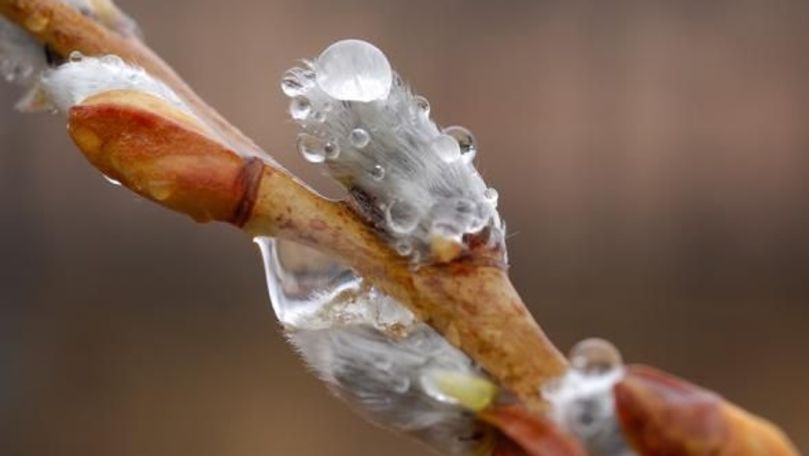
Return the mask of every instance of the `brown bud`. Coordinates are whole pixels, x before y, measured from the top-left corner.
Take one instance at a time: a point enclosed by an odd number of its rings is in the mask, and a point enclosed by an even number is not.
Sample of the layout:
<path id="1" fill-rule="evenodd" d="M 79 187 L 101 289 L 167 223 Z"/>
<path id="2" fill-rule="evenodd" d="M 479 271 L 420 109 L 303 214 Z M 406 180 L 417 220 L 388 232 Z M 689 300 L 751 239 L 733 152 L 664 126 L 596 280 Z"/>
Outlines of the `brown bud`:
<path id="1" fill-rule="evenodd" d="M 198 221 L 215 220 L 240 224 L 248 210 L 264 165 L 256 160 L 246 160 L 212 138 L 198 120 L 155 96 L 135 91 L 122 90 L 106 92 L 90 98 L 69 110 L 69 132 L 74 141 L 90 162 L 104 174 L 143 196 L 171 209 L 186 213 Z"/>

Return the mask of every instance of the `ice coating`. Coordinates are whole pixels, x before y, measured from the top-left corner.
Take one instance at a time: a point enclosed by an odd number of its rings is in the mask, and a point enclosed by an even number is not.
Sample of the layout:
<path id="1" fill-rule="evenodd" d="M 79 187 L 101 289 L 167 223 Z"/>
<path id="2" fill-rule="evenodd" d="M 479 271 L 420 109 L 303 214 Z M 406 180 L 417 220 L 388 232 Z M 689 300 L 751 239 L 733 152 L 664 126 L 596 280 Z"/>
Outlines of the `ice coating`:
<path id="1" fill-rule="evenodd" d="M 471 131 L 455 125 L 442 130 L 431 120 L 429 103 L 425 98 L 415 95 L 391 69 L 383 53 L 371 44 L 357 40 L 344 40 L 331 45 L 316 59 L 288 71 L 281 81 L 281 89 L 290 99 L 290 115 L 301 127 L 298 143 L 299 151 L 307 161 L 320 165 L 334 178 L 348 189 L 356 209 L 387 236 L 392 247 L 415 262 L 436 261 L 435 247 L 437 240 L 461 246 L 459 250 L 474 245 L 503 246 L 504 226 L 496 209 L 497 199 L 489 197 L 496 191 L 488 188 L 472 163 L 478 148 Z"/>
<path id="2" fill-rule="evenodd" d="M 267 238 L 256 238 L 265 263 L 268 287 L 274 310 L 290 341 L 307 363 L 337 396 L 347 401 L 361 414 L 378 425 L 411 435 L 446 454 L 464 456 L 484 444 L 480 425 L 458 404 L 438 399 L 423 387 L 433 371 L 452 372 L 469 377 L 483 377 L 467 356 L 452 346 L 440 335 L 427 325 L 416 320 L 412 313 L 395 300 L 365 283 L 349 269 L 329 257 L 295 243 Z"/>
<path id="3" fill-rule="evenodd" d="M 613 386 L 624 377 L 624 370 L 620 354 L 612 344 L 601 339 L 588 339 L 579 343 L 572 349 L 570 357 L 571 368 L 564 376 L 543 388 L 543 396 L 551 405 L 551 416 L 558 424 L 580 440 L 590 456 L 637 456 L 625 440 L 615 414 Z"/>

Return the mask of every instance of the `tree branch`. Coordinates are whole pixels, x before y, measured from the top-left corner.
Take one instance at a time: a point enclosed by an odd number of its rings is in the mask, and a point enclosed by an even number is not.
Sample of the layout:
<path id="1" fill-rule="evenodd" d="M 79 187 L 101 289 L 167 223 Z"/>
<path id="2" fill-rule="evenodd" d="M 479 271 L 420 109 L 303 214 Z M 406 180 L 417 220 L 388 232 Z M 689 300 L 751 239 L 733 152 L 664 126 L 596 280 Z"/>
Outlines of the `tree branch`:
<path id="1" fill-rule="evenodd" d="M 343 203 L 323 199 L 272 161 L 241 158 L 245 156 L 266 156 L 257 145 L 208 106 L 172 69 L 136 38 L 119 34 L 86 17 L 58 0 L 0 0 L 0 13 L 20 25 L 63 57 L 76 50 L 88 55 L 115 54 L 163 80 L 191 105 L 197 114 L 215 128 L 228 144 L 222 144 L 203 133 L 199 125 L 170 113 L 158 103 L 131 95 L 100 96 L 73 109 L 70 118 L 71 135 L 90 161 L 104 173 L 137 192 L 169 208 L 191 215 L 198 221 L 217 220 L 237 225 L 252 235 L 268 235 L 300 242 L 336 256 L 372 283 L 400 301 L 480 364 L 503 386 L 534 407 L 541 407 L 539 386 L 563 372 L 567 362 L 538 327 L 508 279 L 500 252 L 480 249 L 461 259 L 414 270 L 381 239 L 379 235 Z M 190 142 L 195 147 L 176 147 Z"/>

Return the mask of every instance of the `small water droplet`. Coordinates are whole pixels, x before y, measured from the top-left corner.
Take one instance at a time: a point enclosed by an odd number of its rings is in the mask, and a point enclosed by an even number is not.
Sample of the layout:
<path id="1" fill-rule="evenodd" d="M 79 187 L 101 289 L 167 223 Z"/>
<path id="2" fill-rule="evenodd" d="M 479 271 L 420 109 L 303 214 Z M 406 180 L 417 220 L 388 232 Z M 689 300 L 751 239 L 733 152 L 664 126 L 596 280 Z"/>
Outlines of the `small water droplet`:
<path id="1" fill-rule="evenodd" d="M 304 159 L 312 163 L 321 163 L 325 161 L 327 154 L 326 149 L 327 143 L 318 137 L 309 134 L 303 133 L 298 135 L 297 143 L 297 147 Z"/>
<path id="2" fill-rule="evenodd" d="M 459 126 L 452 126 L 443 130 L 444 133 L 454 138 L 459 145 L 461 154 L 461 156 L 465 162 L 472 162 L 477 152 L 476 142 L 472 133 L 466 128 Z"/>
<path id="3" fill-rule="evenodd" d="M 444 134 L 442 134 L 433 140 L 431 147 L 433 151 L 445 162 L 450 163 L 458 160 L 461 156 L 461 150 L 457 141 L 451 136 Z"/>
<path id="4" fill-rule="evenodd" d="M 365 129 L 361 128 L 355 128 L 350 134 L 349 139 L 352 145 L 358 149 L 363 149 L 369 144 L 370 140 L 370 135 Z"/>
<path id="5" fill-rule="evenodd" d="M 321 89 L 333 98 L 340 100 L 366 102 L 387 98 L 392 84 L 393 73 L 389 63 L 383 52 L 369 43 L 359 40 L 352 39 L 335 42 L 321 53 L 316 62 L 316 80 Z"/>
<path id="6" fill-rule="evenodd" d="M 69 61 L 75 63 L 80 62 L 84 59 L 84 55 L 79 51 L 75 50 L 71 52 L 70 53 L 68 59 Z"/>
<path id="7" fill-rule="evenodd" d="M 577 343 L 572 349 L 569 355 L 571 366 L 575 369 L 584 373 L 595 374 L 603 374 L 618 368 L 622 365 L 622 358 L 618 349 L 611 342 L 598 338 L 590 338 Z"/>
<path id="8" fill-rule="evenodd" d="M 324 153 L 326 158 L 332 160 L 337 159 L 340 154 L 340 148 L 337 143 L 332 141 L 333 142 L 327 142 L 324 146 Z"/>
<path id="9" fill-rule="evenodd" d="M 386 171 L 384 167 L 378 164 L 372 168 L 370 174 L 371 178 L 377 181 L 381 181 L 385 177 L 386 173 Z"/>
<path id="10" fill-rule="evenodd" d="M 429 117 L 431 111 L 431 107 L 428 99 L 422 96 L 418 95 L 414 97 L 415 103 L 419 113 L 420 113 L 426 117 Z"/>
<path id="11" fill-rule="evenodd" d="M 116 55 L 113 54 L 109 54 L 104 56 L 100 58 L 100 61 L 105 64 L 114 65 L 124 65 L 124 60 L 120 57 Z"/>
<path id="12" fill-rule="evenodd" d="M 413 231 L 417 225 L 419 220 L 419 214 L 416 208 L 407 202 L 401 201 L 395 201 L 386 209 L 386 220 L 389 228 L 392 232 L 400 234 L 407 234 Z"/>
<path id="13" fill-rule="evenodd" d="M 488 187 L 484 192 L 484 198 L 490 203 L 496 207 L 499 199 L 499 195 L 498 191 L 494 188 L 492 187 Z"/>
<path id="14" fill-rule="evenodd" d="M 398 254 L 402 256 L 409 256 L 413 251 L 413 246 L 410 241 L 406 239 L 402 239 L 395 243 L 395 248 Z"/>
<path id="15" fill-rule="evenodd" d="M 296 120 L 304 120 L 308 117 L 310 113 L 312 108 L 311 103 L 308 98 L 302 96 L 298 96 L 293 98 L 290 104 L 289 111 L 292 118 Z"/>
<path id="16" fill-rule="evenodd" d="M 291 97 L 302 95 L 311 87 L 312 83 L 311 79 L 306 77 L 304 72 L 307 71 L 312 72 L 309 70 L 304 70 L 299 68 L 295 68 L 287 71 L 284 75 L 281 81 L 281 87 L 282 91 L 286 96 Z M 310 76 L 314 77 L 313 72 Z"/>

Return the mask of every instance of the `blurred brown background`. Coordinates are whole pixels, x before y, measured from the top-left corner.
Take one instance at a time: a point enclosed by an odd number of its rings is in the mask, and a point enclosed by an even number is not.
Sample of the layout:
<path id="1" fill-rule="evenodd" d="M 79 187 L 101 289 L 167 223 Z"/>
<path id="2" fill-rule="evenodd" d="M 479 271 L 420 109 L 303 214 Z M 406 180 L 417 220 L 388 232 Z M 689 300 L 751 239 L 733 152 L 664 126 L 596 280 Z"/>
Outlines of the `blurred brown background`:
<path id="1" fill-rule="evenodd" d="M 478 163 L 490 183 L 498 188 L 511 235 L 509 242 L 514 281 L 551 337 L 564 349 L 585 336 L 598 335 L 616 341 L 629 361 L 651 363 L 697 381 L 782 424 L 804 450 L 809 449 L 809 332 L 809 3 L 801 1 L 706 1 L 258 0 L 120 0 L 140 22 L 150 43 L 206 98 L 295 172 L 316 183 L 323 179 L 294 152 L 294 129 L 277 83 L 282 71 L 341 37 L 364 37 L 384 49 L 400 72 L 430 99 L 439 123 L 467 125 L 482 145 Z M 59 117 L 17 115 L 10 108 L 18 92 L 2 85 L 0 99 L 0 455 L 129 455 L 424 455 L 421 447 L 370 427 L 329 396 L 286 346 L 271 316 L 256 249 L 243 234 L 226 226 L 197 224 L 107 184 L 70 145 Z"/>

